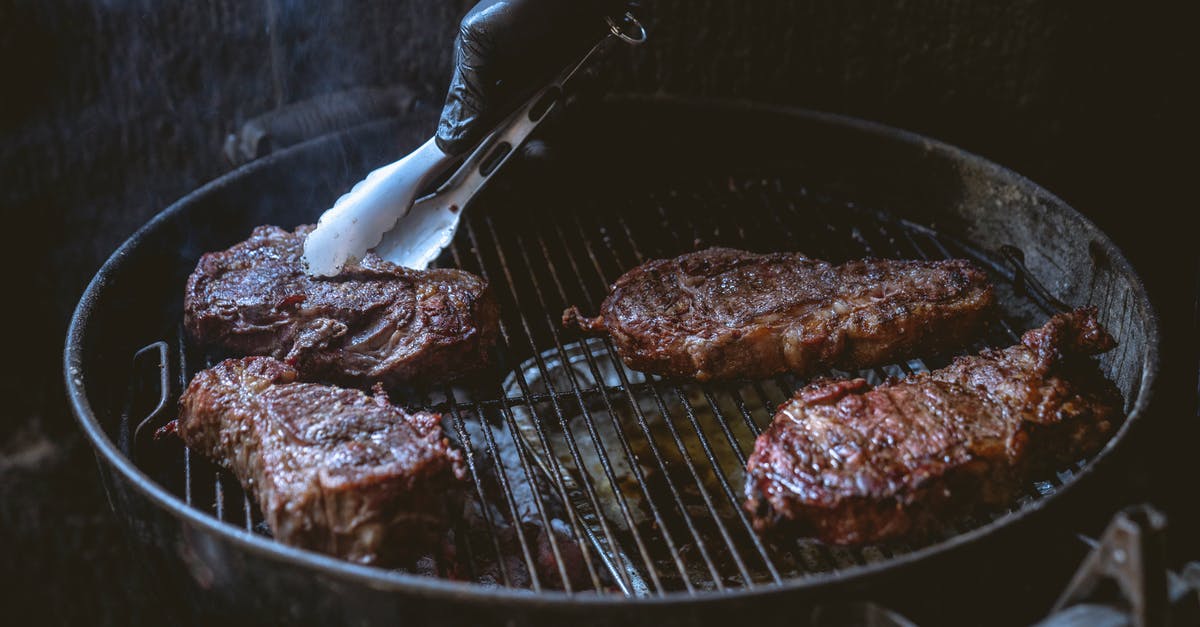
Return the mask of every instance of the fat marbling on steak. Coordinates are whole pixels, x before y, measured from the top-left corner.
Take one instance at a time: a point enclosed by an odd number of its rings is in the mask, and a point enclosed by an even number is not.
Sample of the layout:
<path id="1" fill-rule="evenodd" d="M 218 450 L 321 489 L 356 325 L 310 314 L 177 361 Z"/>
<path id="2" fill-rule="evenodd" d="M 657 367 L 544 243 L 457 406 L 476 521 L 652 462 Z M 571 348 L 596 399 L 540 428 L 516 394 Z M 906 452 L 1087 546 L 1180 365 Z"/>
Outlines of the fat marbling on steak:
<path id="1" fill-rule="evenodd" d="M 187 446 L 231 470 L 250 494 L 254 494 L 276 540 L 362 563 L 399 564 L 425 553 L 447 526 L 464 474 L 460 455 L 443 436 L 437 415 L 425 412 L 408 413 L 390 404 L 382 393 L 372 397 L 360 391 L 313 383 L 296 382 L 297 371 L 286 364 L 267 356 L 226 360 L 196 375 L 180 400 L 180 414 L 173 428 Z"/>
<path id="2" fill-rule="evenodd" d="M 292 233 L 271 225 L 255 229 L 249 239 L 223 251 L 203 255 L 187 283 L 185 299 L 185 327 L 198 343 L 234 355 L 269 355 L 294 365 L 304 377 L 391 384 L 415 380 L 434 382 L 447 380 L 486 363 L 489 349 L 498 335 L 498 308 L 482 278 L 456 269 L 413 270 L 397 266 L 370 254 L 335 277 L 309 277 L 301 266 L 303 240 L 313 227 L 301 226 Z"/>
<path id="3" fill-rule="evenodd" d="M 1054 316 L 1042 327 L 1025 333 L 1018 345 L 955 359 L 949 367 L 872 387 L 863 379 L 818 381 L 802 389 L 780 407 L 770 427 L 759 436 L 747 467 L 747 507 L 758 530 L 775 528 L 843 545 L 924 536 L 977 507 L 1007 505 L 1036 472 L 1071 463 L 1097 450 L 1122 417 L 1120 395 L 1088 356 L 1109 350 L 1115 343 L 1097 322 L 1094 308 Z"/>
<path id="4" fill-rule="evenodd" d="M 910 355 L 917 350 L 934 351 L 959 345 L 976 331 L 993 301 L 993 290 L 985 274 L 964 260 L 920 261 L 866 259 L 835 265 L 794 253 L 759 254 L 723 248 L 713 248 L 670 259 L 654 260 L 637 267 L 616 279 L 596 318 L 587 319 L 574 307 L 564 312 L 563 324 L 610 335 L 627 366 L 653 374 L 700 379 L 759 378 L 787 371 L 802 374 L 832 366 L 852 369 L 876 365 Z"/>

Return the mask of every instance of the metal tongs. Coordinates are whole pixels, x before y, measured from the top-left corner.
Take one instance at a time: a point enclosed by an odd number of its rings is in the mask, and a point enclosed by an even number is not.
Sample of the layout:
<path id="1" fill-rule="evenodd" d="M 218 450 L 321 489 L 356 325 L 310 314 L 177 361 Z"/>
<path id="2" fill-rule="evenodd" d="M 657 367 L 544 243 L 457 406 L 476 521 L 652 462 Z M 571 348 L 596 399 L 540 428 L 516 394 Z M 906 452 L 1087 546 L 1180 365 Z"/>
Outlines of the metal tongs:
<path id="1" fill-rule="evenodd" d="M 627 13 L 620 20 L 607 18 L 609 30 L 580 61 L 568 67 L 496 127 L 434 192 L 417 199 L 418 195 L 454 162 L 455 158 L 442 152 L 433 138 L 400 160 L 373 171 L 325 212 L 305 241 L 303 257 L 304 267 L 309 274 L 323 276 L 337 275 L 347 263 L 355 262 L 372 249 L 383 259 L 408 268 L 425 269 L 452 240 L 463 211 L 497 171 L 562 100 L 583 68 L 605 51 L 615 39 L 635 46 L 646 40 L 645 29 L 631 14 Z"/>

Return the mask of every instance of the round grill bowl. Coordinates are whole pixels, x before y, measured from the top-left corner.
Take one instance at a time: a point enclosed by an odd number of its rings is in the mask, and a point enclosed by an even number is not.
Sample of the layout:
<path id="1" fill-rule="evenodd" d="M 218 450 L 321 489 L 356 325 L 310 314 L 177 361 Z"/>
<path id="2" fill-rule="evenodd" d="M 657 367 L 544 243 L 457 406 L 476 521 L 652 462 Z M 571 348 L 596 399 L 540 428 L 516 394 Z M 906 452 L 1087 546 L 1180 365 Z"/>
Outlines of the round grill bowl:
<path id="1" fill-rule="evenodd" d="M 577 290 L 593 292 L 643 256 L 673 254 L 699 244 L 739 244 L 761 250 L 789 246 L 817 256 L 889 255 L 897 232 L 933 237 L 978 256 L 1007 287 L 999 291 L 1006 316 L 1026 329 L 1044 320 L 1046 300 L 1025 295 L 1022 271 L 1003 264 L 1002 247 L 1019 247 L 1029 276 L 1066 304 L 1093 304 L 1120 346 L 1099 361 L 1125 397 L 1128 418 L 1100 453 L 1060 476 L 1049 491 L 931 544 L 751 586 L 725 582 L 725 591 L 704 589 L 629 597 L 618 593 L 571 593 L 486 586 L 360 566 L 277 543 L 263 534 L 213 517 L 209 495 L 187 501 L 151 453 L 133 460 L 131 428 L 154 408 L 136 400 L 142 387 L 156 390 L 156 377 L 140 377 L 131 358 L 144 346 L 177 337 L 184 281 L 203 252 L 227 248 L 261 223 L 290 227 L 313 220 L 365 172 L 414 148 L 432 128 L 428 119 L 375 123 L 298 145 L 229 173 L 176 202 L 138 231 L 106 262 L 86 290 L 71 321 L 65 354 L 66 380 L 73 410 L 94 446 L 111 504 L 127 524 L 153 589 L 181 616 L 216 615 L 276 623 L 553 624 L 699 624 L 787 617 L 789 624 L 802 623 L 810 605 L 861 596 L 900 582 L 929 581 L 1035 529 L 1081 483 L 1091 480 L 1146 412 L 1158 367 L 1156 320 L 1140 280 L 1111 240 L 1077 212 L 1030 180 L 969 153 L 921 136 L 850 118 L 794 109 L 656 98 L 615 100 L 578 115 L 553 133 L 563 150 L 548 165 L 517 167 L 473 206 L 455 244 L 469 270 L 473 251 L 495 245 L 509 255 L 497 265 L 488 252 L 476 257 L 496 289 L 513 335 L 532 319 L 537 329 L 509 342 L 508 368 L 554 346 L 558 335 L 542 326 L 545 313 L 532 296 L 513 253 L 538 248 L 529 226 L 547 220 L 573 225 L 596 251 L 614 251 Z M 796 231 L 768 232 L 781 198 L 809 199 L 821 212 L 789 205 L 787 219 Z M 841 223 L 865 250 L 826 249 L 821 229 Z M 167 379 L 166 402 L 155 420 L 169 420 L 180 385 Z M 763 196 L 760 215 L 732 204 Z M 646 218 L 646 199 L 672 207 Z M 858 234 L 881 220 L 893 230 Z M 583 270 L 563 265 L 556 276 L 566 277 Z M 580 249 L 583 242 L 565 241 L 554 245 Z M 688 218 L 689 203 L 705 206 Z"/>

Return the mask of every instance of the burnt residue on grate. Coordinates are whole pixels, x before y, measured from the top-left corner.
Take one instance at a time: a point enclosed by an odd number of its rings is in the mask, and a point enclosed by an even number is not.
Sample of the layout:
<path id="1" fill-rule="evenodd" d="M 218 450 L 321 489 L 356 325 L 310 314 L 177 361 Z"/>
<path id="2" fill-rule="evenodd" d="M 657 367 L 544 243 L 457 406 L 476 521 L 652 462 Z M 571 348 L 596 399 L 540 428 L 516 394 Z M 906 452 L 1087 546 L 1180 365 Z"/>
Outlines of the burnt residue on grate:
<path id="1" fill-rule="evenodd" d="M 508 587 L 636 596 L 771 586 L 792 578 L 885 560 L 918 547 L 899 544 L 847 548 L 807 541 L 769 541 L 756 535 L 741 507 L 745 460 L 779 404 L 807 380 L 785 374 L 764 380 L 700 384 L 645 375 L 622 366 L 610 341 L 561 329 L 560 314 L 570 304 L 595 312 L 610 283 L 624 271 L 648 260 L 717 245 L 756 251 L 798 251 L 836 263 L 858 257 L 937 259 L 966 256 L 990 271 L 1004 312 L 966 352 L 1015 343 L 1021 331 L 1042 322 L 1057 305 L 1029 287 L 1031 280 L 997 251 L 982 251 L 923 226 L 777 178 L 731 176 L 676 180 L 618 199 L 580 201 L 574 206 L 543 201 L 505 212 L 502 196 L 474 207 L 439 263 L 484 275 L 501 304 L 501 337 L 490 369 L 454 383 L 426 389 L 393 389 L 397 404 L 442 412 L 444 430 L 466 452 L 473 497 L 442 551 L 408 567 L 415 572 Z M 140 467 L 193 506 L 255 533 L 268 533 L 255 506 L 232 477 L 172 441 L 149 442 L 126 434 Z M 171 402 L 193 373 L 209 361 L 179 336 L 170 342 Z M 914 355 L 909 361 L 853 373 L 831 371 L 832 376 L 862 376 L 873 382 L 946 365 L 950 356 Z M 1083 461 L 1027 486 L 1017 507 L 1055 492 Z M 155 406 L 135 384 L 122 426 L 126 430 Z M 948 524 L 945 537 L 971 529 L 1013 510 L 983 512 Z M 170 420 L 169 410 L 153 420 Z"/>

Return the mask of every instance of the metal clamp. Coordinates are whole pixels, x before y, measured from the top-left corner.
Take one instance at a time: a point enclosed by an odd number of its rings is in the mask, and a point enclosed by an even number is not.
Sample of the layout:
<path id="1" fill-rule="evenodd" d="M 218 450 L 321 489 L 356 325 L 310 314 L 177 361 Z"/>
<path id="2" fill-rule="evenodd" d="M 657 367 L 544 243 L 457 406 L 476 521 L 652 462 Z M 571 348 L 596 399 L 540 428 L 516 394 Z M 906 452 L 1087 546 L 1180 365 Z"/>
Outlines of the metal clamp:
<path id="1" fill-rule="evenodd" d="M 1168 602 L 1164 542 L 1166 516 L 1146 504 L 1126 509 L 1117 514 L 1102 535 L 1098 545 L 1086 558 L 1063 593 L 1055 603 L 1053 612 L 1057 613 L 1078 604 L 1112 601 L 1101 597 L 1106 582 L 1114 583 L 1136 627 L 1153 627 L 1166 624 Z"/>
<path id="2" fill-rule="evenodd" d="M 605 19 L 612 34 L 629 44 L 634 45 L 639 45 L 645 42 L 647 38 L 647 34 L 645 28 L 631 13 L 627 12 L 620 19 L 620 24 L 611 17 L 606 17 Z"/>

